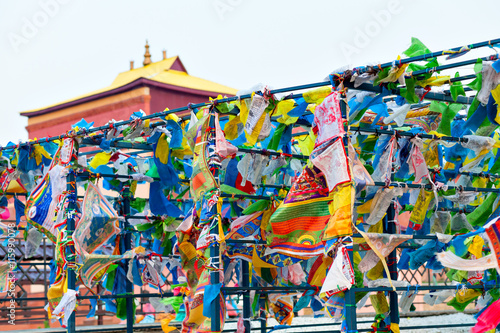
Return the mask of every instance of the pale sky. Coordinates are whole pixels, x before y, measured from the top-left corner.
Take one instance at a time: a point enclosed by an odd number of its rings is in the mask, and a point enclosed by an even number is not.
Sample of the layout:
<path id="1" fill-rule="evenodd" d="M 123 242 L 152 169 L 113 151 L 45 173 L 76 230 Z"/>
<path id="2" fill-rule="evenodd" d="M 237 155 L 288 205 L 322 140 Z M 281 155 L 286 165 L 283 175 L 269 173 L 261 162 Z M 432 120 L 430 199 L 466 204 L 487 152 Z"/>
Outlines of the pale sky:
<path id="1" fill-rule="evenodd" d="M 321 81 L 332 71 L 346 65 L 356 66 L 392 61 L 408 47 L 412 36 L 418 37 L 432 52 L 500 37 L 498 18 L 500 3 L 496 1 L 397 1 L 330 1 L 196 0 L 189 1 L 151 0 L 132 1 L 128 0 L 95 1 L 69 0 L 12 1 L 2 0 L 0 4 L 0 97 L 0 145 L 27 139 L 27 118 L 19 116 L 20 111 L 47 106 L 109 85 L 118 73 L 129 69 L 129 60 L 142 65 L 145 40 L 149 40 L 153 61 L 162 60 L 162 50 L 166 48 L 168 56 L 179 55 L 189 74 L 239 89 L 248 89 L 259 82 L 277 88 Z M 484 56 L 495 52 L 489 48 L 470 55 Z"/>

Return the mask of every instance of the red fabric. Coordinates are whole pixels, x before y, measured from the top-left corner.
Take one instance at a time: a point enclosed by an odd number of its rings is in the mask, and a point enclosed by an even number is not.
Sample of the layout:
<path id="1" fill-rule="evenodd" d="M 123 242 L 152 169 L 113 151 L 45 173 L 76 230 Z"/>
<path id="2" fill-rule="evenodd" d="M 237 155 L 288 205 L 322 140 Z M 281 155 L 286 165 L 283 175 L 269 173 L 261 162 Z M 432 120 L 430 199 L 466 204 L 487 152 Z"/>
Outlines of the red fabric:
<path id="1" fill-rule="evenodd" d="M 238 173 L 235 186 L 237 189 L 249 194 L 254 194 L 255 192 L 255 190 L 251 182 L 247 180 L 245 183 L 245 186 L 241 186 L 242 178 L 242 177 L 240 173 Z"/>

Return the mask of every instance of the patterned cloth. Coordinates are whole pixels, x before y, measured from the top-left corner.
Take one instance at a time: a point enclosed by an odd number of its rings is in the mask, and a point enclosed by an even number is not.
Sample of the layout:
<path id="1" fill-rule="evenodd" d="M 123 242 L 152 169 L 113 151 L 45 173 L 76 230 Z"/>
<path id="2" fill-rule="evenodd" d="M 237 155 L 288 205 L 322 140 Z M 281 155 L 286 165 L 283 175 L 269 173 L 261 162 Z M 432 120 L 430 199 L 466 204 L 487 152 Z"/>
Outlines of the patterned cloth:
<path id="1" fill-rule="evenodd" d="M 292 301 L 290 297 L 282 297 L 275 302 L 271 304 L 274 312 L 274 316 L 277 322 L 281 325 L 291 325 L 294 315 L 293 310 Z"/>
<path id="2" fill-rule="evenodd" d="M 213 332 L 211 329 L 211 319 L 203 315 L 204 299 L 205 289 L 210 283 L 210 270 L 205 269 L 201 275 L 196 291 L 192 299 L 185 303 L 186 307 L 186 317 L 182 324 L 181 333 L 204 332 Z M 221 292 L 219 296 L 220 307 L 219 320 L 221 331 L 223 329 L 226 316 L 226 308 L 223 296 Z"/>
<path id="3" fill-rule="evenodd" d="M 319 151 L 318 148 L 314 150 L 310 157 L 313 164 L 323 172 L 327 182 L 329 191 L 335 189 L 338 185 L 347 183 L 351 181 L 351 175 L 349 170 L 347 157 L 342 138 L 338 137 L 332 142 L 328 140 L 328 145 Z"/>
<path id="4" fill-rule="evenodd" d="M 316 107 L 313 127 L 313 131 L 317 136 L 315 147 L 335 137 L 342 136 L 345 132 L 342 121 L 342 116 L 339 101 L 339 92 L 334 91 L 324 99 L 322 103 Z"/>
<path id="5" fill-rule="evenodd" d="M 57 228 L 55 227 L 56 213 L 56 208 L 63 199 L 61 196 L 65 188 L 66 182 L 64 170 L 71 160 L 74 148 L 74 144 L 73 139 L 65 139 L 62 145 L 55 154 L 48 171 L 37 186 L 33 190 L 27 200 L 25 210 L 25 214 L 28 222 L 48 237 L 51 241 L 56 242 L 57 234 Z"/>
<path id="6" fill-rule="evenodd" d="M 251 262 L 255 269 L 266 268 L 271 268 L 289 266 L 302 261 L 303 257 L 273 251 L 269 251 L 268 247 L 264 245 L 240 244 L 227 244 L 227 256 L 234 259 L 237 258 Z M 269 220 L 275 210 L 272 206 L 272 208 L 263 212 L 258 212 L 247 216 L 243 216 L 233 221 L 231 228 L 225 239 L 253 239 L 257 242 L 262 241 L 266 241 L 266 233 L 260 226 L 267 225 Z"/>
<path id="7" fill-rule="evenodd" d="M 190 186 L 190 190 L 194 200 L 199 200 L 205 192 L 207 193 L 216 187 L 216 182 L 208 166 L 208 155 L 209 123 L 210 117 L 208 115 L 200 119 L 195 126 L 196 131 L 189 131 L 193 139 L 193 168 Z"/>
<path id="8" fill-rule="evenodd" d="M 83 259 L 84 263 L 79 272 L 81 279 L 85 286 L 90 287 L 92 286 L 92 281 L 98 273 L 103 272 L 112 264 L 123 259 L 128 259 L 133 258 L 133 252 L 129 251 L 122 255 L 107 255 L 89 254 L 85 254 Z"/>
<path id="9" fill-rule="evenodd" d="M 335 258 L 332 264 L 329 269 L 328 273 L 320 291 L 320 297 L 327 301 L 331 296 L 346 290 L 350 289 L 355 282 L 354 271 L 350 262 L 346 247 L 342 246 L 337 250 Z"/>
<path id="10" fill-rule="evenodd" d="M 59 304 L 64 294 L 67 290 L 67 281 L 65 275 L 61 275 L 59 279 L 49 287 L 47 294 L 48 302 L 48 306 L 47 310 L 49 319 L 52 319 L 52 313 Z"/>
<path id="11" fill-rule="evenodd" d="M 489 244 L 492 254 L 494 254 L 496 258 L 497 264 L 497 270 L 500 274 L 500 218 L 496 218 L 496 219 L 492 221 L 485 226 L 486 233 L 488 237 Z"/>
<path id="12" fill-rule="evenodd" d="M 413 237 L 412 235 L 401 235 L 389 234 L 368 233 L 364 234 L 370 239 L 372 245 L 376 247 L 376 248 L 383 257 L 387 257 L 397 246 Z M 376 266 L 380 259 L 376 253 L 370 249 L 359 264 L 358 266 L 359 270 L 363 273 L 367 272 L 371 269 Z"/>
<path id="13" fill-rule="evenodd" d="M 323 253 L 324 249 L 322 239 L 324 229 L 330 217 L 329 204 L 333 197 L 329 192 L 324 175 L 318 168 L 306 166 L 300 176 L 296 179 L 286 197 L 282 203 L 271 217 L 270 222 L 272 233 L 267 239 L 268 247 L 280 253 L 305 257 L 315 256 Z"/>
<path id="14" fill-rule="evenodd" d="M 82 206 L 82 216 L 74 233 L 75 247 L 78 254 L 82 255 L 88 253 L 92 253 L 103 244 L 107 242 L 111 237 L 119 233 L 118 216 L 116 212 L 106 198 L 101 194 L 96 186 L 89 182 Z"/>
<path id="15" fill-rule="evenodd" d="M 10 266 L 8 262 L 0 262 L 0 292 L 7 292 L 9 289 L 9 282 L 8 275 L 10 270 Z"/>

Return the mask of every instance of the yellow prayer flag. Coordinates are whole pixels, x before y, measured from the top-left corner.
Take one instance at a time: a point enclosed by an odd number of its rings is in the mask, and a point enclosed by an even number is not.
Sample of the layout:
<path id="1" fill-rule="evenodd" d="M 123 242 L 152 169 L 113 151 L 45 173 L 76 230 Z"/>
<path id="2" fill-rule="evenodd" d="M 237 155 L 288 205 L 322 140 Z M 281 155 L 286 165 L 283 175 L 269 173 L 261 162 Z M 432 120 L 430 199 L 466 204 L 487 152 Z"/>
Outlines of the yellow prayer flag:
<path id="1" fill-rule="evenodd" d="M 108 163 L 110 159 L 111 155 L 111 153 L 103 152 L 99 152 L 101 153 L 96 154 L 89 163 L 89 166 L 95 169 L 101 165 L 104 165 Z"/>

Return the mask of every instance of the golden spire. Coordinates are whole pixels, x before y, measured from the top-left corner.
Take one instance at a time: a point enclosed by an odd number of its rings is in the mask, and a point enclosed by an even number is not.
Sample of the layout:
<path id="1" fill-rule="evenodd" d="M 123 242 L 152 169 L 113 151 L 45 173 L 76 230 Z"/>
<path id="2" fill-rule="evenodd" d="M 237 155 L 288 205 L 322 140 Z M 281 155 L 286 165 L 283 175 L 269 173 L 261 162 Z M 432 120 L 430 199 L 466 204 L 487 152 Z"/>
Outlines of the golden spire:
<path id="1" fill-rule="evenodd" d="M 152 63 L 151 59 L 151 55 L 149 51 L 149 45 L 147 40 L 146 39 L 146 43 L 145 47 L 146 51 L 145 51 L 143 64 L 144 66 L 148 65 Z"/>

